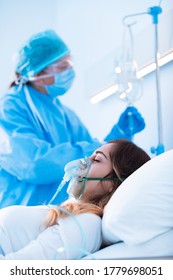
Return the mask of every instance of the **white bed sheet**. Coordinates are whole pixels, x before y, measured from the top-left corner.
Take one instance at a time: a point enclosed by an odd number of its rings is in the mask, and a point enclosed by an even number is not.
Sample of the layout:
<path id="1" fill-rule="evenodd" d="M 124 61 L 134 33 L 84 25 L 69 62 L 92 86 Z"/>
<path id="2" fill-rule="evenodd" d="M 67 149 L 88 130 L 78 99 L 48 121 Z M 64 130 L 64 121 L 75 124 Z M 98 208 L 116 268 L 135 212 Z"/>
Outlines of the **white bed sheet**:
<path id="1" fill-rule="evenodd" d="M 143 243 L 133 246 L 129 246 L 124 243 L 124 242 L 117 243 L 104 248 L 84 258 L 85 259 L 94 259 L 98 260 L 107 259 L 148 259 L 152 258 L 152 259 L 156 258 L 165 259 L 173 259 L 173 229 L 171 229 L 165 233 L 154 238 L 147 242 Z"/>

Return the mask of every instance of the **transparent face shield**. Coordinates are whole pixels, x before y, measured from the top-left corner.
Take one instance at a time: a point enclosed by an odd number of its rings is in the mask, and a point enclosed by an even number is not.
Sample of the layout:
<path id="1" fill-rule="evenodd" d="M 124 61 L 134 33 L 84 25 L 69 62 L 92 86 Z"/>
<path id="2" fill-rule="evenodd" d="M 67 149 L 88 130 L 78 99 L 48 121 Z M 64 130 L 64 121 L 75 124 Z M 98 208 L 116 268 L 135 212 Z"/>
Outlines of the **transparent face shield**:
<path id="1" fill-rule="evenodd" d="M 67 69 L 72 68 L 73 68 L 74 64 L 73 66 L 73 61 L 71 56 L 70 55 L 57 62 L 50 65 L 43 70 L 48 74 L 50 73 L 53 74 L 66 71 Z"/>
<path id="2" fill-rule="evenodd" d="M 69 55 L 59 61 L 50 65 L 44 69 L 45 74 L 40 75 L 38 76 L 36 75 L 29 77 L 20 76 L 15 79 L 16 86 L 17 85 L 24 84 L 28 82 L 29 81 L 33 82 L 37 82 L 38 80 L 52 77 L 57 74 L 59 73 L 66 72 L 67 70 L 72 68 L 73 69 L 74 64 L 71 55 Z"/>

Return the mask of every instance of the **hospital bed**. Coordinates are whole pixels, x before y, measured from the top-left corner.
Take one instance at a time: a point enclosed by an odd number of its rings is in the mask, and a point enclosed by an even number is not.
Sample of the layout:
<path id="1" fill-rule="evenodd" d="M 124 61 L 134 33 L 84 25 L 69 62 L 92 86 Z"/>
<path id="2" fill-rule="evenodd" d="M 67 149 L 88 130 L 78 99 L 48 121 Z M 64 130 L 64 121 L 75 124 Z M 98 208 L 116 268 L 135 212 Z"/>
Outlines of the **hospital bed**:
<path id="1" fill-rule="evenodd" d="M 147 242 L 142 243 L 144 244 L 139 244 L 131 246 L 128 245 L 123 242 L 121 242 L 111 245 L 105 247 L 98 251 L 93 254 L 86 256 L 84 259 L 102 260 L 107 259 L 107 260 L 126 259 L 173 259 L 173 229 L 163 234 L 158 236 Z"/>
<path id="2" fill-rule="evenodd" d="M 173 150 L 170 150 L 152 159 L 136 171 L 122 183 L 107 205 L 105 209 L 102 221 L 102 230 L 104 245 L 99 251 L 85 257 L 84 259 L 169 259 L 173 259 Z"/>

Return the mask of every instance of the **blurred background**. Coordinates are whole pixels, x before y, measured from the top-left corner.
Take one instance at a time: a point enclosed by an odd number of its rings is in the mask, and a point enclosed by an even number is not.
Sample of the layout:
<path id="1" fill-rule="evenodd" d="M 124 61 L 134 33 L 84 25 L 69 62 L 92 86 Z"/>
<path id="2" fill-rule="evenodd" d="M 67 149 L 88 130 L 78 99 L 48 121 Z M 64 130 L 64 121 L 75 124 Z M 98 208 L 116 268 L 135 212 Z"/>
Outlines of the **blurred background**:
<path id="1" fill-rule="evenodd" d="M 122 111 L 126 108 L 127 104 L 119 99 L 115 94 L 95 104 L 91 104 L 91 97 L 104 88 L 115 82 L 115 64 L 125 46 L 122 44 L 123 40 L 124 29 L 123 18 L 128 15 L 139 13 L 147 12 L 149 7 L 157 6 L 161 6 L 162 12 L 159 16 L 158 28 L 159 48 L 160 55 L 166 52 L 173 48 L 173 0 L 167 0 L 160 1 L 152 0 L 79 0 L 32 0 L 28 1 L 24 0 L 0 0 L 0 35 L 1 41 L 0 64 L 0 96 L 5 92 L 9 84 L 13 80 L 14 68 L 12 58 L 14 54 L 25 40 L 33 34 L 50 28 L 55 30 L 67 44 L 71 50 L 75 67 L 76 74 L 76 78 L 73 86 L 67 94 L 60 99 L 76 112 L 88 128 L 92 135 L 101 140 L 110 130 L 113 125 L 118 119 Z M 144 117 L 146 124 L 146 128 L 140 133 L 135 136 L 134 142 L 139 145 L 149 153 L 152 146 L 157 146 L 158 142 L 158 126 L 156 92 L 156 74 L 153 72 L 142 79 L 142 96 L 134 104 Z M 145 14 L 134 18 L 129 18 L 129 23 L 136 22 L 132 27 L 133 33 L 134 56 L 139 68 L 155 59 L 155 39 L 154 26 L 151 15 Z M 160 68 L 160 79 L 161 101 L 163 136 L 163 143 L 166 150 L 173 149 L 173 60 Z"/>

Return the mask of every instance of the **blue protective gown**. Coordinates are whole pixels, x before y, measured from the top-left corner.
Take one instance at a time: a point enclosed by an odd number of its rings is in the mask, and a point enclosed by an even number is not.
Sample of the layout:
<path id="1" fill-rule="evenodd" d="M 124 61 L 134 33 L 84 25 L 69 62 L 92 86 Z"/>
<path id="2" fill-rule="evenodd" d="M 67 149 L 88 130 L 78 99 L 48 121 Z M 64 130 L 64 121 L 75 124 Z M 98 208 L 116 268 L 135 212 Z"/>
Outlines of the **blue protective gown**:
<path id="1" fill-rule="evenodd" d="M 17 86 L 10 89 L 0 101 L 0 128 L 7 134 L 4 140 L 1 136 L 0 155 L 0 207 L 17 204 L 30 205 L 37 205 L 49 202 L 56 190 L 63 177 L 65 164 L 70 161 L 77 158 L 82 158 L 89 155 L 97 148 L 101 145 L 97 139 L 93 139 L 83 124 L 73 111 L 62 104 L 57 98 L 53 100 L 49 95 L 42 94 L 31 87 L 26 85 L 21 87 Z M 55 203 L 60 203 L 68 198 L 65 189 L 63 189 L 56 199 Z"/>

